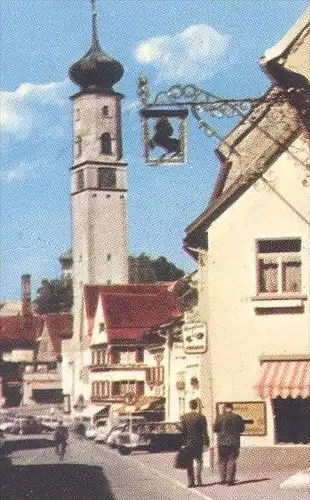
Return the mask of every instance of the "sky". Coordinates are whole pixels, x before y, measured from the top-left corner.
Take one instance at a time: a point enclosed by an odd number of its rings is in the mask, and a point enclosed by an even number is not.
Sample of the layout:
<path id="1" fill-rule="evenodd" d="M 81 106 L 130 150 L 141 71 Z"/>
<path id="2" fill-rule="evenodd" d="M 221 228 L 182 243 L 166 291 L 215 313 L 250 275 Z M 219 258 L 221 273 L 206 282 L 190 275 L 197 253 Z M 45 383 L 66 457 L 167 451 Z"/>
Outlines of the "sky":
<path id="1" fill-rule="evenodd" d="M 271 84 L 259 66 L 259 58 L 286 33 L 309 4 L 307 0 L 97 0 L 99 38 L 103 49 L 123 64 L 125 73 L 114 89 L 124 94 L 122 120 L 123 128 L 124 160 L 128 162 L 128 253 L 135 256 L 143 252 L 155 258 L 162 254 L 186 272 L 193 272 L 196 263 L 181 249 L 185 228 L 206 208 L 220 166 L 214 152 L 217 142 L 203 133 L 192 115 L 188 120 L 188 151 L 186 164 L 179 166 L 147 166 L 143 164 L 141 124 L 138 111 L 137 80 L 141 74 L 148 75 L 151 97 L 175 84 L 193 84 L 223 98 L 253 98 L 261 96 Z M 23 273 L 31 273 L 33 299 L 42 279 L 51 279 L 60 277 L 59 255 L 71 247 L 70 182 L 70 167 L 72 163 L 71 97 L 78 89 L 68 78 L 68 68 L 87 52 L 91 39 L 91 8 L 89 0 L 1 0 L 1 210 L 0 214 L 1 244 L 1 278 L 0 301 L 18 300 L 20 296 L 20 278 Z M 232 119 L 211 120 L 206 114 L 205 118 L 223 135 L 237 123 Z"/>

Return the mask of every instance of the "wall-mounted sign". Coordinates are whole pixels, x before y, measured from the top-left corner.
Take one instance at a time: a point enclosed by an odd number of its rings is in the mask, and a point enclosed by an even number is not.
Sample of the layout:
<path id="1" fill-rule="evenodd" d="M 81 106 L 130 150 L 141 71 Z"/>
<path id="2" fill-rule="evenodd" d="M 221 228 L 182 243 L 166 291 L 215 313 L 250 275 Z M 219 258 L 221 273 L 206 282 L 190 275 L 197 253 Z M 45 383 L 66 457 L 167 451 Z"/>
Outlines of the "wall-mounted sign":
<path id="1" fill-rule="evenodd" d="M 233 402 L 233 411 L 238 414 L 242 417 L 245 423 L 245 432 L 241 435 L 248 436 L 264 436 L 267 434 L 266 417 L 266 407 L 265 402 L 257 401 L 259 402 Z M 224 402 L 221 402 L 216 405 L 217 414 L 221 414 L 223 411 Z"/>
<path id="2" fill-rule="evenodd" d="M 187 354 L 197 354 L 204 353 L 207 349 L 207 328 L 206 323 L 198 322 L 194 323 L 185 323 L 182 328 L 183 332 L 183 339 L 184 349 Z"/>
<path id="3" fill-rule="evenodd" d="M 143 130 L 144 154 L 144 160 L 147 165 L 169 165 L 182 164 L 185 162 L 186 150 L 186 119 L 189 111 L 185 109 L 151 109 L 143 108 L 140 112 Z"/>

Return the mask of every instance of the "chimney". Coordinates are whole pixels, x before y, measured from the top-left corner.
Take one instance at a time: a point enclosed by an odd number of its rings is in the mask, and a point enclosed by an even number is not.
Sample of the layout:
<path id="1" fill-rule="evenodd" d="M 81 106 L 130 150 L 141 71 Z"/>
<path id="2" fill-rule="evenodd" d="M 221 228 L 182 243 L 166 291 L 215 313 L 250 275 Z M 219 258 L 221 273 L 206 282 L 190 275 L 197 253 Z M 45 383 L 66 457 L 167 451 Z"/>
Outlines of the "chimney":
<path id="1" fill-rule="evenodd" d="M 21 278 L 21 288 L 22 310 L 22 316 L 28 316 L 32 315 L 31 296 L 31 292 L 30 285 L 31 275 L 27 274 L 23 274 Z"/>

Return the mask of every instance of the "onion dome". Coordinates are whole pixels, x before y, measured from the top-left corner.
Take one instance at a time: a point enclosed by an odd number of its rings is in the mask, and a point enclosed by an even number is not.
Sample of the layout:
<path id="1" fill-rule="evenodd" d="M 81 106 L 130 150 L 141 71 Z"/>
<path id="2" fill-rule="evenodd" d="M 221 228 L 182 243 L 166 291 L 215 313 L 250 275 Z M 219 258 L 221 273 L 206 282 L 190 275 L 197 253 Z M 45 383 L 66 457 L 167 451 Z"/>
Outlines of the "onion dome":
<path id="1" fill-rule="evenodd" d="M 72 65 L 69 70 L 69 77 L 75 84 L 79 85 L 82 91 L 90 90 L 93 91 L 98 91 L 113 92 L 113 85 L 119 81 L 123 75 L 124 71 L 123 66 L 117 61 L 106 54 L 102 49 L 99 42 L 97 31 L 97 14 L 94 7 L 94 2 L 93 2 L 92 25 L 92 43 L 90 48 L 83 58 Z"/>

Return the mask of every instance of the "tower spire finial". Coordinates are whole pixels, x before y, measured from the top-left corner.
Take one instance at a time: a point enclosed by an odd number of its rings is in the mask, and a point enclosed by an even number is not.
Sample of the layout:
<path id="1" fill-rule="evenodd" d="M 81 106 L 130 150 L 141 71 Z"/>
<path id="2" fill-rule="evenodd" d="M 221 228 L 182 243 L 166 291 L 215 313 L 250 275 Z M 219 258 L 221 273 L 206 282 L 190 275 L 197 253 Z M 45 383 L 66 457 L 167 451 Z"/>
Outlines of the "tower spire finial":
<path id="1" fill-rule="evenodd" d="M 99 42 L 97 28 L 97 17 L 96 0 L 90 0 L 91 4 L 92 12 L 92 44 L 95 45 L 99 45 Z"/>

